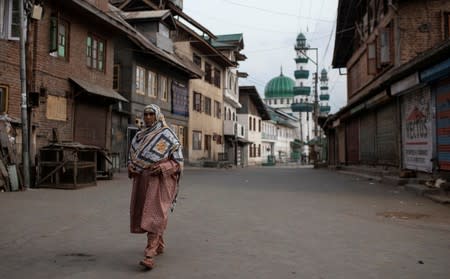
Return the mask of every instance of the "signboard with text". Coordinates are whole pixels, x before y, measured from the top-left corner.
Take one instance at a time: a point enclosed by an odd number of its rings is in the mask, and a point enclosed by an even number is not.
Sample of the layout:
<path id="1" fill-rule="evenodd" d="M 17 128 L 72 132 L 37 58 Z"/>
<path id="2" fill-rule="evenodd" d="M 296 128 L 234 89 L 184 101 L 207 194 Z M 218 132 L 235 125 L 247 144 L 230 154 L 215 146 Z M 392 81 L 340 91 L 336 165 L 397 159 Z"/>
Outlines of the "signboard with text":
<path id="1" fill-rule="evenodd" d="M 432 139 L 432 118 L 430 91 L 426 88 L 419 91 L 409 94 L 404 95 L 402 98 L 402 140 L 403 162 L 403 167 L 407 169 L 423 171 L 428 172 L 432 172 L 432 148 L 433 144 Z"/>

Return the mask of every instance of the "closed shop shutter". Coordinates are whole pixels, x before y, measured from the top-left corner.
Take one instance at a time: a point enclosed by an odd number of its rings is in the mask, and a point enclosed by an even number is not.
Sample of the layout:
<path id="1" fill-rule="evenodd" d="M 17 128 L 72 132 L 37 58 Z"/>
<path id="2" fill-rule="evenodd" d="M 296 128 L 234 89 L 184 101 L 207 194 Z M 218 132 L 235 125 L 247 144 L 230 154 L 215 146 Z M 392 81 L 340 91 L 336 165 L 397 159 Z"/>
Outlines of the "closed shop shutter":
<path id="1" fill-rule="evenodd" d="M 88 145 L 94 145 L 99 147 L 106 148 L 107 107 L 103 106 L 96 106 L 92 104 L 84 103 L 81 102 L 76 104 L 75 111 L 74 136 L 74 140 L 77 142 Z"/>
<path id="2" fill-rule="evenodd" d="M 342 125 L 338 127 L 338 155 L 339 163 L 344 164 L 346 163 L 346 151 L 345 130 L 345 126 Z"/>
<path id="3" fill-rule="evenodd" d="M 376 116 L 374 111 L 367 111 L 367 113 L 361 116 L 360 121 L 360 162 L 368 164 L 377 162 L 375 143 L 376 133 Z"/>
<path id="4" fill-rule="evenodd" d="M 436 117 L 437 139 L 437 149 L 439 169 L 444 170 L 450 170 L 450 107 L 448 101 L 450 98 L 450 79 L 447 79 L 436 86 L 435 90 L 436 98 L 437 113 Z"/>
<path id="5" fill-rule="evenodd" d="M 329 142 L 328 149 L 329 158 L 328 163 L 331 165 L 336 165 L 337 162 L 336 157 L 336 139 L 335 132 L 331 130 L 328 136 L 328 144 Z"/>
<path id="6" fill-rule="evenodd" d="M 359 118 L 355 118 L 347 122 L 346 128 L 347 152 L 347 163 L 352 164 L 359 163 Z"/>
<path id="7" fill-rule="evenodd" d="M 391 102 L 381 107 L 377 110 L 376 129 L 377 133 L 376 138 L 378 164 L 392 165 L 394 166 L 398 165 L 398 157 L 397 134 L 399 134 L 399 130 L 397 127 L 397 116 L 396 111 L 397 111 L 395 102 Z"/>

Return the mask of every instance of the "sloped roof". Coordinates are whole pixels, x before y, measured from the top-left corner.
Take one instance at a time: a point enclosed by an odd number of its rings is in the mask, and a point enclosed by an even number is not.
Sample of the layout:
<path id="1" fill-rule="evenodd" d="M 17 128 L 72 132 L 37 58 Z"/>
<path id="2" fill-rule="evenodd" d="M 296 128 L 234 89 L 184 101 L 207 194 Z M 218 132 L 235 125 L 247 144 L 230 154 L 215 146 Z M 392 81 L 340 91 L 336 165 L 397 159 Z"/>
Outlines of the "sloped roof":
<path id="1" fill-rule="evenodd" d="M 239 86 L 239 96 L 242 97 L 246 96 L 245 95 L 249 96 L 252 102 L 253 102 L 257 109 L 260 116 L 261 116 L 262 120 L 269 120 L 271 119 L 269 114 L 264 103 L 260 97 L 258 92 L 255 86 Z"/>

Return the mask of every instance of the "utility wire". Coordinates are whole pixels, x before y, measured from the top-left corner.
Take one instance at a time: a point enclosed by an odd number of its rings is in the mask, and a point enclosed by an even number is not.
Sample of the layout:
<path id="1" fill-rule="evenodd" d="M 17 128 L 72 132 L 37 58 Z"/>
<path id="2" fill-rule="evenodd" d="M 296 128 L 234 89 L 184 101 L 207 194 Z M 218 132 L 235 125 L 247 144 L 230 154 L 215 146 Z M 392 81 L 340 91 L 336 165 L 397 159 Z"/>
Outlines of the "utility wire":
<path id="1" fill-rule="evenodd" d="M 254 6 L 243 4 L 234 1 L 228 0 L 223 0 L 221 1 L 226 2 L 235 5 L 240 6 L 251 9 L 262 11 L 267 13 L 280 15 L 293 17 L 297 18 L 299 16 L 295 14 L 294 14 L 266 9 Z M 335 20 L 329 20 L 317 18 L 307 17 L 303 17 L 306 19 L 317 21 L 327 22 L 331 22 Z"/>

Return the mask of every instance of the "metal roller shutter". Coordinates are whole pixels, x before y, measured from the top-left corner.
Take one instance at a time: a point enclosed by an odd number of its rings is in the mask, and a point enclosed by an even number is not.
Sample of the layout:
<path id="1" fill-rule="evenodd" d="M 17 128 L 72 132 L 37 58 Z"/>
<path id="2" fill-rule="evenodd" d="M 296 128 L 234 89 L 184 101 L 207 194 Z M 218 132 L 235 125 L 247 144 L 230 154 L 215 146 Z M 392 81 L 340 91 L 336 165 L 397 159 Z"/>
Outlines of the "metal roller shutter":
<path id="1" fill-rule="evenodd" d="M 376 136 L 376 114 L 372 111 L 368 111 L 367 114 L 361 116 L 360 121 L 360 143 L 361 141 L 360 148 L 360 158 L 361 162 L 369 164 L 374 163 L 377 161 L 375 140 Z"/>
<path id="2" fill-rule="evenodd" d="M 347 151 L 347 163 L 351 164 L 355 164 L 359 163 L 359 118 L 355 118 L 347 122 L 346 129 L 346 135 L 347 145 L 346 143 Z"/>
<path id="3" fill-rule="evenodd" d="M 390 103 L 386 104 L 377 110 L 376 129 L 377 133 L 376 138 L 377 153 L 378 163 L 388 165 L 398 165 L 398 156 L 397 135 L 399 132 L 397 125 L 397 111 L 395 101 Z"/>

